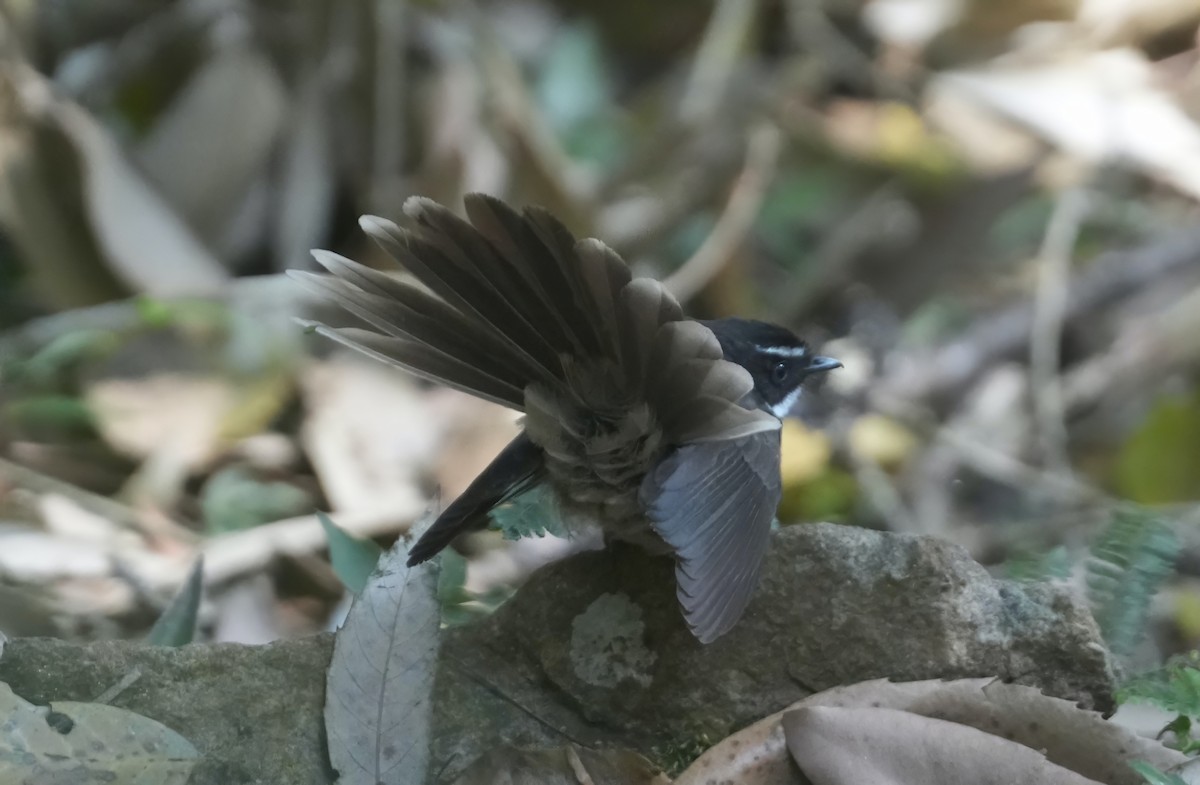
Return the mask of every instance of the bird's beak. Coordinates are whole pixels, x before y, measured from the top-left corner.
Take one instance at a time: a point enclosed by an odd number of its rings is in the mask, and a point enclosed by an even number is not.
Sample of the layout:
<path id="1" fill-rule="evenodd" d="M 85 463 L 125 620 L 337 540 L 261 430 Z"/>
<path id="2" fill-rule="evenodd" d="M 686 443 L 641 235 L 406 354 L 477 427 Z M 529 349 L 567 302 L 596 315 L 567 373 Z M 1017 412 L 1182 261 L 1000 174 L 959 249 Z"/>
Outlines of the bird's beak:
<path id="1" fill-rule="evenodd" d="M 834 369 L 843 367 L 842 362 L 831 357 L 821 356 L 813 356 L 807 366 L 806 371 L 809 374 L 829 371 Z"/>

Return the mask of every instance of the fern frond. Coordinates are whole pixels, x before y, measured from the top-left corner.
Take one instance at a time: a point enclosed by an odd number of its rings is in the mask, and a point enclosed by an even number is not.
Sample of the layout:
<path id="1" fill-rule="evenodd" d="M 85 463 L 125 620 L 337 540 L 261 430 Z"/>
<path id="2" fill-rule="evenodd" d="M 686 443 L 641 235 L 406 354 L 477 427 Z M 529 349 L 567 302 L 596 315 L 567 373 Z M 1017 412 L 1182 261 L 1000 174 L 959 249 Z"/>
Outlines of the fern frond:
<path id="1" fill-rule="evenodd" d="M 558 505 L 548 485 L 543 484 L 536 486 L 508 502 L 493 509 L 490 513 L 492 526 L 500 531 L 505 539 L 512 540 L 533 536 L 541 537 L 550 534 L 558 536 L 567 536 Z"/>
<path id="2" fill-rule="evenodd" d="M 1119 702 L 1143 702 L 1155 705 L 1167 711 L 1194 718 L 1200 718 L 1200 652 L 1193 651 L 1171 659 L 1160 668 L 1131 678 L 1118 689 L 1116 696 Z"/>
<path id="3" fill-rule="evenodd" d="M 1151 601 L 1172 571 L 1180 546 L 1172 528 L 1159 517 L 1147 511 L 1126 507 L 1115 512 L 1110 523 L 1092 548 L 1087 567 L 1087 592 L 1094 616 L 1110 649 L 1118 655 L 1129 655 L 1143 637 Z"/>

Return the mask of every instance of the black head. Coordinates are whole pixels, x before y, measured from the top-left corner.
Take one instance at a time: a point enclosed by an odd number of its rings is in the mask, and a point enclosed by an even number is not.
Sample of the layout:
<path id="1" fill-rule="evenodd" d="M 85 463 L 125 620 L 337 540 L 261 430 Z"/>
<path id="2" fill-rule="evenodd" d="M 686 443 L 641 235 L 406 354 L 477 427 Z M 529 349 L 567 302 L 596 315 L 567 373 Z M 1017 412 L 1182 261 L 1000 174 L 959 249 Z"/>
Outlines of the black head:
<path id="1" fill-rule="evenodd" d="M 729 318 L 702 322 L 718 337 L 726 360 L 739 364 L 751 374 L 763 408 L 782 418 L 792 413 L 801 392 L 803 382 L 814 374 L 822 373 L 842 366 L 838 360 L 811 353 L 804 341 L 787 329 L 773 324 L 751 320 Z"/>

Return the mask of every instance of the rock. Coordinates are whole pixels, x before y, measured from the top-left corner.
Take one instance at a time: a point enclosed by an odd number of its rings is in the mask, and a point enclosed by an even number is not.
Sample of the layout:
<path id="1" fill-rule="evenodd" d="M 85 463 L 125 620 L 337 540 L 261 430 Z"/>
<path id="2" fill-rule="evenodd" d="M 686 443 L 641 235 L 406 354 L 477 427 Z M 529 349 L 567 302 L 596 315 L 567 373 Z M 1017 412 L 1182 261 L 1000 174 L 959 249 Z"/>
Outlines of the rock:
<path id="1" fill-rule="evenodd" d="M 1063 587 L 995 580 L 960 547 L 939 540 L 824 524 L 786 527 L 775 535 L 759 590 L 741 622 L 724 637 L 704 647 L 687 632 L 674 599 L 671 562 L 628 547 L 584 553 L 539 571 L 506 606 L 483 624 L 454 630 L 447 641 L 436 701 L 440 727 L 435 730 L 434 764 L 468 762 L 503 740 L 518 745 L 619 744 L 659 759 L 680 747 L 700 747 L 806 696 L 833 686 L 884 677 L 899 681 L 995 675 L 1102 711 L 1113 708 L 1111 670 L 1099 631 L 1084 603 Z"/>
<path id="2" fill-rule="evenodd" d="M 671 562 L 628 547 L 580 554 L 538 572 L 507 605 L 486 621 L 446 632 L 435 697 L 434 764 L 440 782 L 451 782 L 479 757 L 507 743 L 518 747 L 611 746 L 630 748 L 658 762 L 687 760 L 731 731 L 827 687 L 883 677 L 898 681 L 997 675 L 1100 710 L 1112 708 L 1111 671 L 1098 631 L 1085 606 L 1063 587 L 994 580 L 960 548 L 936 540 L 827 525 L 788 526 L 776 534 L 757 596 L 732 633 L 703 647 L 686 631 L 675 600 Z M 28 701 L 91 700 L 137 666 L 144 675 L 112 702 L 163 722 L 192 741 L 206 756 L 191 783 L 330 783 L 322 729 L 323 678 L 331 648 L 328 636 L 256 647 L 194 645 L 178 649 L 153 649 L 130 643 L 71 644 L 44 639 L 13 640 L 0 660 L 0 678 Z"/>
<path id="3" fill-rule="evenodd" d="M 336 779 L 328 764 L 322 717 L 324 698 L 324 674 L 332 649 L 332 635 L 323 635 L 260 646 L 244 646 L 233 644 L 151 647 L 140 643 L 104 641 L 83 645 L 45 638 L 8 640 L 0 664 L 0 680 L 8 683 L 19 696 L 40 705 L 59 700 L 91 701 L 135 670 L 142 675 L 109 703 L 156 719 L 188 739 L 203 755 L 188 785 L 327 785 Z"/>

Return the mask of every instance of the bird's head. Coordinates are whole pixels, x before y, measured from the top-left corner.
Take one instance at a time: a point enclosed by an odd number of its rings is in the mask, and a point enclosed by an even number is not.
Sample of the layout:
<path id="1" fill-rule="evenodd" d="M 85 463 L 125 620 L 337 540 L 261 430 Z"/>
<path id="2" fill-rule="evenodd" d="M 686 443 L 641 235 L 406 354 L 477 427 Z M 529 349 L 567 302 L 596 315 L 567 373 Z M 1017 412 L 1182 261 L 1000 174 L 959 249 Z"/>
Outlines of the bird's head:
<path id="1" fill-rule="evenodd" d="M 728 318 L 703 322 L 716 336 L 721 345 L 725 359 L 742 366 L 752 375 L 761 407 L 780 418 L 793 414 L 802 391 L 804 382 L 813 376 L 841 367 L 842 363 L 834 358 L 818 355 L 810 351 L 806 343 L 788 329 L 765 322 L 743 319 Z"/>

